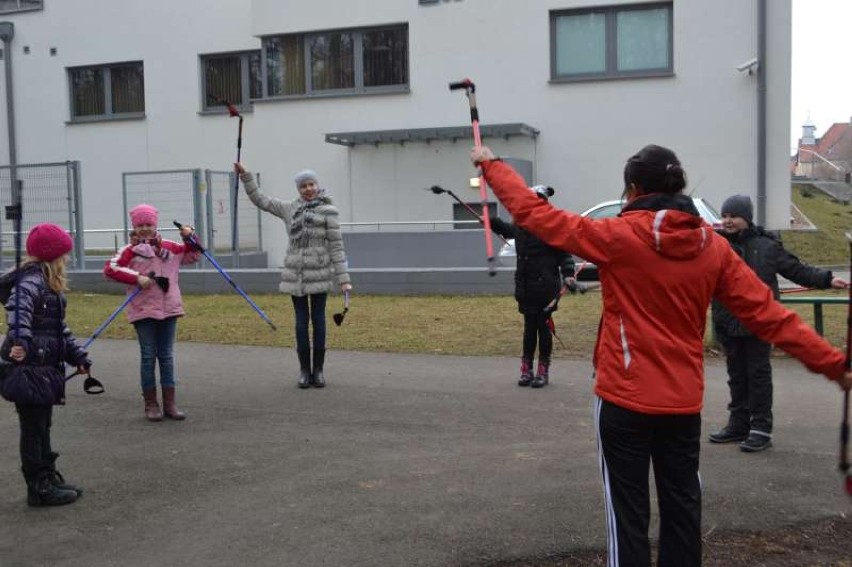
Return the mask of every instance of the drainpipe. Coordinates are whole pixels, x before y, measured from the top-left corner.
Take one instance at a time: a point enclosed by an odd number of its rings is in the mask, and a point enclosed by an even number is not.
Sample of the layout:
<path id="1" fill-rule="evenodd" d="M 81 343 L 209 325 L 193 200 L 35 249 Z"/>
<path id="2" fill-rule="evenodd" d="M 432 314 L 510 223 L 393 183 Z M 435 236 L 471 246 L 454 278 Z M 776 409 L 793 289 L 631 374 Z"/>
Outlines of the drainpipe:
<path id="1" fill-rule="evenodd" d="M 14 24 L 11 22 L 0 22 L 0 39 L 3 43 L 3 49 L 5 73 L 6 95 L 6 103 L 8 138 L 9 151 L 10 179 L 14 181 L 16 179 L 15 168 L 17 161 L 16 152 L 15 122 L 13 92 L 12 61 L 12 49 L 11 45 L 14 34 Z"/>
<path id="2" fill-rule="evenodd" d="M 767 178 L 766 172 L 767 166 L 767 138 L 766 134 L 767 112 L 767 82 L 766 78 L 768 66 L 766 62 L 767 52 L 766 42 L 767 28 L 767 0 L 758 0 L 757 56 L 759 64 L 757 72 L 757 131 L 757 201 L 756 224 L 764 225 L 766 220 Z"/>

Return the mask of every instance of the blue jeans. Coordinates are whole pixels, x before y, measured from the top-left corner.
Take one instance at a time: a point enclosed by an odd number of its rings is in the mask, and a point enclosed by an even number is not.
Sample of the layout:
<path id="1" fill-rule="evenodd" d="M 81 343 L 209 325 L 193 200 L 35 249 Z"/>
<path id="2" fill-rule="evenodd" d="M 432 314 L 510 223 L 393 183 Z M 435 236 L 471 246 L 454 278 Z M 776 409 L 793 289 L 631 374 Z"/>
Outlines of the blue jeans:
<path id="1" fill-rule="evenodd" d="M 155 363 L 159 360 L 160 380 L 161 387 L 174 387 L 175 383 L 174 374 L 174 352 L 173 347 L 175 339 L 177 316 L 161 320 L 147 318 L 134 322 L 140 347 L 140 363 L 141 385 L 143 391 L 156 389 Z"/>
<path id="2" fill-rule="evenodd" d="M 326 292 L 301 297 L 291 296 L 295 312 L 295 327 L 297 350 L 302 351 L 310 350 L 309 333 L 308 325 L 310 321 L 313 325 L 313 346 L 315 350 L 326 350 L 326 328 L 325 313 L 327 296 Z"/>

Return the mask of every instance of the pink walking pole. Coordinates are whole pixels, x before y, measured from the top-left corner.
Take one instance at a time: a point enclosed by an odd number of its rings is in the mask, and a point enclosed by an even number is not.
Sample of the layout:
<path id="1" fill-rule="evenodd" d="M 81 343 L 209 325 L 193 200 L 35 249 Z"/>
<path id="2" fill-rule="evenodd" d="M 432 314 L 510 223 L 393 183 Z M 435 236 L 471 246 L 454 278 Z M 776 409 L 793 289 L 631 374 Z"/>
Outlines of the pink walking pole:
<path id="1" fill-rule="evenodd" d="M 482 206 L 482 221 L 484 228 L 487 263 L 490 277 L 496 275 L 494 249 L 488 207 L 487 186 L 484 177 L 480 174 L 479 180 L 480 198 Z M 476 105 L 475 84 L 469 79 L 465 79 L 461 81 L 449 84 L 449 89 L 452 90 L 464 89 L 469 102 L 474 141 L 475 148 L 480 148 L 482 144 L 479 126 L 479 119 L 478 110 Z"/>

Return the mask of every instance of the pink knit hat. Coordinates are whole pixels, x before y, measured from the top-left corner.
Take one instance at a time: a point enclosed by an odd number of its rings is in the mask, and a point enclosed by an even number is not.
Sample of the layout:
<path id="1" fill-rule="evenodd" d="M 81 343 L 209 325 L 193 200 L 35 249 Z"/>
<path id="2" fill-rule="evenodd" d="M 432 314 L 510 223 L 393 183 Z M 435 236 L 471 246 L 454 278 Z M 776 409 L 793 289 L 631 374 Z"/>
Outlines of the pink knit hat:
<path id="1" fill-rule="evenodd" d="M 129 211 L 131 222 L 134 227 L 142 225 L 150 225 L 157 226 L 158 222 L 158 212 L 156 208 L 147 204 L 140 204 Z"/>
<path id="2" fill-rule="evenodd" d="M 48 262 L 56 259 L 66 254 L 72 250 L 73 246 L 73 241 L 66 231 L 57 225 L 49 223 L 44 223 L 36 225 L 32 228 L 27 237 L 26 244 L 26 250 L 28 255 L 37 259 Z"/>

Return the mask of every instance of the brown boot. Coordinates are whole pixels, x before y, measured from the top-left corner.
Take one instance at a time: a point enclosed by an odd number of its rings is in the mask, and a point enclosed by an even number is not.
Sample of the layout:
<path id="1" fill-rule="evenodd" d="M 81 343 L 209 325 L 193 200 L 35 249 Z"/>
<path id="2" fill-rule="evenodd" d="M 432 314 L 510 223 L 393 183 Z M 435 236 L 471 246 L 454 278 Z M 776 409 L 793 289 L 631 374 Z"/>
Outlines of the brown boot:
<path id="1" fill-rule="evenodd" d="M 163 401 L 163 408 L 165 416 L 174 420 L 184 420 L 187 416 L 177 408 L 175 400 L 175 387 L 162 387 Z"/>
<path id="2" fill-rule="evenodd" d="M 158 422 L 163 420 L 163 414 L 160 409 L 157 399 L 157 389 L 143 390 L 143 396 L 145 403 L 145 417 L 150 421 Z"/>

